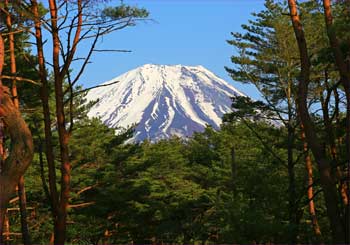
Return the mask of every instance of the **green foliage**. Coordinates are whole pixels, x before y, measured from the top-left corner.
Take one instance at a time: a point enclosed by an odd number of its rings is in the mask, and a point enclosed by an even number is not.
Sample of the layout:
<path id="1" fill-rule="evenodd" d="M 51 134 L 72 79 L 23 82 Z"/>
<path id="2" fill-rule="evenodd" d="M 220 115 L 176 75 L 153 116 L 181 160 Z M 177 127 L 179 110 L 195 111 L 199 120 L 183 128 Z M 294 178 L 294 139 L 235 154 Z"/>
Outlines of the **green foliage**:
<path id="1" fill-rule="evenodd" d="M 203 243 L 212 242 L 216 243 L 287 242 L 288 228 L 287 198 L 288 194 L 287 168 L 266 151 L 252 132 L 245 125 L 226 123 L 220 132 L 209 127 L 202 133 L 197 133 L 186 141 L 176 138 L 155 143 L 128 144 L 114 145 L 113 151 L 106 155 L 103 149 L 112 142 L 113 134 L 102 133 L 104 126 L 94 122 L 96 126 L 90 133 L 97 144 L 82 147 L 80 143 L 87 130 L 83 126 L 74 141 L 74 148 L 80 149 L 88 148 L 86 153 L 74 152 L 77 158 L 90 163 L 74 168 L 76 188 L 74 187 L 75 192 L 87 186 L 94 187 L 72 198 L 72 203 L 94 203 L 86 207 L 71 210 L 70 216 L 75 222 L 69 226 L 71 242 L 88 242 L 128 243 L 132 241 L 136 243 L 162 242 L 193 243 Z M 274 145 L 281 158 L 286 157 L 282 134 L 279 129 L 275 129 L 263 124 L 255 124 L 255 127 L 267 141 Z M 234 146 L 235 152 L 235 161 L 237 165 L 237 174 L 233 176 L 231 151 Z M 94 226 L 88 227 L 89 222 L 94 222 Z M 101 155 L 105 160 L 98 163 Z M 90 232 L 83 231 L 88 228 Z M 301 173 L 304 169 L 298 169 Z"/>
<path id="2" fill-rule="evenodd" d="M 272 111 L 271 113 L 270 107 L 261 101 L 254 101 L 248 97 L 242 96 L 237 96 L 232 98 L 232 106 L 233 112 L 231 113 L 225 114 L 223 117 L 223 121 L 234 121 L 247 118 L 251 120 L 255 120 L 256 121 L 260 120 L 264 117 L 271 116 L 272 118 L 273 114 Z"/>
<path id="3" fill-rule="evenodd" d="M 285 165 L 288 170 L 285 178 L 290 180 L 286 191 L 290 193 L 285 200 L 288 204 L 285 208 L 289 211 L 289 220 L 284 220 L 290 233 L 296 232 L 289 237 L 291 242 L 301 239 L 318 242 L 317 237 L 299 230 L 308 226 L 305 224 L 311 220 L 305 213 L 306 206 L 303 200 L 306 198 L 305 183 L 302 161 L 304 157 L 303 144 L 300 140 L 300 121 L 297 115 L 296 102 L 299 98 L 297 86 L 299 84 L 300 62 L 299 52 L 290 19 L 287 2 L 281 1 L 267 0 L 263 11 L 253 15 L 254 19 L 247 24 L 242 26 L 243 32 L 237 33 L 232 33 L 232 40 L 228 41 L 238 52 L 230 58 L 234 67 L 225 69 L 233 79 L 240 82 L 253 84 L 261 94 L 265 103 L 252 101 L 247 98 L 235 98 L 232 105 L 233 112 L 225 116 L 224 120 L 231 122 L 237 120 L 243 122 L 254 134 L 264 146 L 265 150 L 273 155 L 278 164 Z M 335 103 L 331 93 L 340 94 L 342 88 L 338 87 L 339 76 L 327 35 L 322 3 L 318 1 L 303 1 L 298 3 L 302 23 L 307 42 L 309 57 L 312 65 L 311 70 L 307 101 L 312 119 L 317 126 L 317 132 L 328 155 L 331 143 L 330 135 L 337 131 L 337 139 L 344 137 L 344 132 L 339 133 L 339 128 L 345 128 L 344 124 L 340 127 L 345 116 L 338 111 L 345 110 L 337 105 L 339 97 Z M 349 39 L 342 38 L 348 34 L 343 33 L 349 8 L 345 7 L 345 1 L 340 1 L 332 5 L 335 21 L 333 32 L 337 32 L 344 56 L 348 56 Z M 272 138 L 266 137 L 253 123 L 257 114 L 261 116 L 266 111 L 270 112 L 269 117 L 277 118 L 283 125 L 278 132 L 269 130 Z M 324 211 L 325 207 L 322 195 L 316 205 L 320 205 L 320 210 L 317 210 L 317 216 L 326 230 L 329 224 L 325 220 Z M 338 147 L 339 158 L 344 159 L 344 144 L 340 143 Z M 329 240 L 329 234 L 322 229 L 323 234 L 322 239 Z M 333 114 L 333 118 L 328 119 L 324 108 L 327 108 L 329 116 Z M 314 191 L 319 189 L 317 180 L 314 185 Z M 342 119 L 334 120 L 335 115 L 339 115 Z M 326 130 L 327 123 L 331 124 Z M 274 185 L 278 182 L 269 184 Z"/>
<path id="4" fill-rule="evenodd" d="M 108 128 L 97 118 L 89 119 L 86 114 L 92 103 L 86 103 L 82 87 L 77 87 L 70 91 L 67 83 L 65 97 L 67 117 L 74 125 L 69 144 L 72 170 L 71 195 L 68 220 L 68 242 L 73 244 L 128 243 L 290 243 L 290 230 L 298 230 L 298 243 L 314 243 L 319 241 L 313 234 L 308 206 L 306 173 L 304 167 L 303 143 L 300 138 L 299 123 L 295 114 L 296 85 L 300 68 L 298 52 L 284 2 L 268 0 L 263 11 L 253 15 L 254 19 L 242 27 L 244 33 L 232 33 L 232 39 L 227 42 L 239 51 L 231 59 L 234 67 L 226 69 L 234 80 L 255 85 L 264 97 L 264 102 L 252 100 L 246 97 L 234 97 L 232 103 L 233 112 L 224 116 L 224 123 L 218 132 L 209 126 L 201 133 L 196 133 L 188 139 L 174 138 L 157 142 L 129 143 L 133 133 L 133 127 L 121 131 Z M 34 208 L 30 215 L 30 231 L 34 243 L 48 243 L 52 229 L 51 210 L 47 193 L 47 172 L 44 143 L 42 110 L 39 98 L 40 87 L 24 83 L 19 83 L 21 105 L 34 136 L 36 154 L 26 176 L 28 206 Z M 304 1 L 300 3 L 313 66 L 310 99 L 310 104 L 320 101 L 326 87 L 323 71 L 326 67 L 329 74 L 329 86 L 334 86 L 339 78 L 334 65 L 334 58 L 327 42 L 323 17 L 317 1 Z M 150 14 L 144 9 L 122 4 L 116 7 L 109 7 L 103 10 L 101 18 L 109 25 L 110 21 L 126 20 L 127 25 L 132 18 L 146 18 Z M 27 63 L 36 63 L 36 59 L 25 44 L 26 35 L 16 35 L 18 59 L 18 75 L 37 80 L 37 71 Z M 329 225 L 318 175 L 316 171 L 313 184 L 319 224 L 322 228 L 322 242 L 330 242 Z M 344 54 L 348 55 L 348 9 L 344 2 L 335 6 L 335 31 L 342 33 L 341 40 Z M 344 112 L 338 114 L 339 122 L 334 134 L 340 139 L 345 133 Z M 284 123 L 279 128 L 272 127 L 262 119 L 263 116 L 277 118 Z M 20 231 L 18 213 L 10 217 L 12 231 Z M 60 155 L 54 120 L 52 130 L 56 159 Z M 321 115 L 315 111 L 313 118 L 318 124 L 319 132 L 323 128 Z M 289 181 L 291 163 L 295 182 L 293 187 Z M 290 215 L 291 209 L 298 218 L 298 224 L 292 221 Z M 345 152 L 340 148 L 338 157 L 344 160 Z M 296 197 L 290 198 L 291 187 L 295 188 Z M 69 105 L 69 96 L 74 96 L 73 104 Z M 51 93 L 50 106 L 55 107 Z M 332 105 L 329 110 L 334 113 L 336 108 Z M 328 135 L 321 135 L 325 143 Z M 10 72 L 7 65 L 4 72 Z"/>
<path id="5" fill-rule="evenodd" d="M 109 18 L 113 20 L 125 18 L 145 18 L 149 16 L 149 12 L 144 8 L 140 8 L 123 4 L 119 5 L 121 6 L 112 7 L 108 7 L 102 10 L 102 17 L 105 18 Z"/>

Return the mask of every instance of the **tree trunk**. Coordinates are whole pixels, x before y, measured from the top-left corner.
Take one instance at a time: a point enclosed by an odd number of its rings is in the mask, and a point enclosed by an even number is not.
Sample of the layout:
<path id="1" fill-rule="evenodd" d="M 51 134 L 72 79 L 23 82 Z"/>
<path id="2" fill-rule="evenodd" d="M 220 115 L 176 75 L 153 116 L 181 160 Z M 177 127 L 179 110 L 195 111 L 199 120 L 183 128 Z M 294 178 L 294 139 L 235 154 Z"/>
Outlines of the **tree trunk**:
<path id="1" fill-rule="evenodd" d="M 60 64 L 60 45 L 58 19 L 58 10 L 55 0 L 49 0 L 49 5 L 51 20 L 51 28 L 50 33 L 52 38 L 53 52 L 52 56 L 53 62 L 54 83 L 56 108 L 57 129 L 59 137 L 61 165 L 61 191 L 59 197 L 56 187 L 56 178 L 54 166 L 53 156 L 51 152 L 47 152 L 47 156 L 53 160 L 51 162 L 48 158 L 49 168 L 49 182 L 54 218 L 54 244 L 64 244 L 66 235 L 66 227 L 67 209 L 69 200 L 70 186 L 70 179 L 71 165 L 69 159 L 69 151 L 68 146 L 69 134 L 66 129 L 64 106 L 63 80 L 69 69 L 70 64 L 73 59 L 77 44 L 79 41 L 82 22 L 82 0 L 77 0 L 78 9 L 76 30 L 72 45 L 62 66 Z M 51 137 L 50 126 L 48 100 L 47 85 L 45 63 L 43 53 L 43 47 L 40 20 L 38 12 L 38 5 L 36 0 L 31 0 L 33 10 L 35 17 L 35 23 L 37 44 L 39 60 L 39 66 L 41 73 L 41 79 L 43 83 L 41 97 L 42 97 L 45 121 L 45 131 L 47 144 L 51 144 Z M 49 151 L 53 147 L 48 147 Z"/>
<path id="2" fill-rule="evenodd" d="M 325 82 L 327 91 L 327 95 L 325 99 L 321 90 L 320 94 L 320 98 L 323 116 L 323 120 L 328 141 L 330 148 L 330 153 L 332 157 L 332 168 L 335 169 L 336 179 L 337 182 L 338 180 L 338 187 L 341 198 L 342 196 L 343 203 L 345 207 L 348 205 L 347 187 L 345 182 L 343 178 L 343 173 L 341 168 L 338 164 L 338 160 L 336 144 L 334 133 L 334 131 L 332 121 L 329 114 L 329 109 L 328 109 L 332 91 L 329 89 L 328 82 L 328 75 L 326 71 L 325 74 Z"/>
<path id="3" fill-rule="evenodd" d="M 27 214 L 26 209 L 27 207 L 26 202 L 25 189 L 24 180 L 24 176 L 21 177 L 18 184 L 18 188 L 19 204 L 21 221 L 22 239 L 24 244 L 26 245 L 31 243 L 30 238 L 28 227 L 27 218 Z M 8 37 L 9 42 L 10 60 L 10 65 L 11 75 L 15 77 L 17 72 L 15 52 L 14 38 L 14 34 L 12 30 L 12 21 L 10 13 L 8 7 L 8 0 L 5 0 L 5 10 L 7 10 L 6 17 L 6 21 L 7 29 L 9 33 L 9 39 Z M 11 93 L 12 91 L 13 102 L 16 108 L 19 109 L 19 100 L 16 82 L 15 78 L 12 82 Z"/>
<path id="4" fill-rule="evenodd" d="M 332 121 L 329 114 L 329 109 L 328 109 L 331 98 L 332 91 L 329 89 L 328 80 L 328 73 L 329 72 L 325 71 L 325 82 L 324 80 L 326 92 L 327 93 L 325 99 L 324 97 L 322 89 L 320 92 L 320 100 L 322 109 L 323 117 L 323 121 L 325 128 L 330 148 L 330 152 L 335 166 L 337 166 L 337 152 L 335 140 L 334 131 Z"/>
<path id="5" fill-rule="evenodd" d="M 68 148 L 69 134 L 66 129 L 64 105 L 63 80 L 68 71 L 69 66 L 75 53 L 77 44 L 79 41 L 82 22 L 82 17 L 81 0 L 77 0 L 78 10 L 77 16 L 78 21 L 72 47 L 61 70 L 59 55 L 60 55 L 60 47 L 59 28 L 57 23 L 58 17 L 56 1 L 54 0 L 49 0 L 50 13 L 51 17 L 51 30 L 53 49 L 53 56 L 52 54 L 54 76 L 56 111 L 57 127 L 59 138 L 61 162 L 61 187 L 60 200 L 57 212 L 57 218 L 55 221 L 55 244 L 64 244 L 66 237 L 66 229 L 67 209 L 69 201 L 70 187 L 70 181 L 71 165 L 69 159 L 69 150 Z"/>
<path id="6" fill-rule="evenodd" d="M 31 244 L 30 234 L 29 232 L 27 218 L 27 213 L 26 196 L 24 182 L 24 176 L 21 176 L 18 183 L 18 194 L 19 200 L 20 214 L 21 226 L 22 236 L 22 240 L 24 245 Z"/>
<path id="7" fill-rule="evenodd" d="M 316 214 L 315 206 L 314 202 L 313 185 L 313 172 L 312 163 L 310 155 L 308 151 L 308 146 L 306 140 L 305 133 L 303 127 L 303 125 L 301 125 L 301 139 L 303 143 L 303 149 L 305 156 L 305 165 L 307 173 L 307 195 L 309 202 L 309 212 L 311 217 L 313 229 L 316 236 L 320 238 L 321 236 L 321 231 L 318 222 Z"/>
<path id="8" fill-rule="evenodd" d="M 9 89 L 1 85 L 0 90 L 0 97 L 1 101 L 0 108 L 0 114 L 9 133 L 11 144 L 9 156 L 5 160 L 2 167 L 0 175 L 0 212 L 1 216 L 0 223 L 0 227 L 2 227 L 4 222 L 3 218 L 9 201 L 11 197 L 15 192 L 16 186 L 21 176 L 22 176 L 32 160 L 34 148 L 31 134 L 26 124 L 22 118 L 18 110 L 14 105 L 10 96 Z"/>
<path id="9" fill-rule="evenodd" d="M 298 87 L 297 109 L 301 121 L 304 126 L 307 143 L 308 143 L 317 163 L 320 174 L 320 178 L 325 198 L 327 210 L 327 214 L 331 225 L 333 242 L 338 243 L 345 243 L 345 234 L 341 220 L 341 216 L 339 211 L 337 190 L 331 174 L 331 166 L 330 162 L 322 151 L 322 147 L 319 140 L 314 126 L 309 115 L 307 103 L 308 87 L 310 80 L 310 64 L 307 46 L 303 28 L 298 14 L 295 0 L 288 0 L 289 8 L 294 31 L 299 49 L 301 65 L 301 72 Z"/>
<path id="10" fill-rule="evenodd" d="M 43 150 L 43 143 L 41 137 L 39 136 L 38 150 L 39 156 L 40 175 L 40 176 L 43 188 L 45 195 L 46 198 L 49 203 L 52 204 L 51 201 L 51 199 L 49 189 L 47 185 L 45 176 L 44 167 Z M 51 207 L 52 209 L 52 206 Z"/>
<path id="11" fill-rule="evenodd" d="M 7 11 L 6 16 L 6 24 L 8 32 L 9 49 L 10 55 L 10 66 L 11 74 L 12 76 L 16 76 L 17 69 L 16 66 L 15 47 L 14 44 L 15 40 L 14 39 L 14 35 L 12 31 L 12 21 L 10 13 L 8 7 L 8 0 L 4 0 L 5 11 L 6 10 Z M 16 80 L 13 80 L 11 90 L 13 98 L 13 101 L 16 108 L 19 108 L 19 102 L 17 90 Z"/>
<path id="12" fill-rule="evenodd" d="M 345 183 L 341 184 L 347 187 L 349 186 L 350 176 L 350 67 L 346 60 L 347 58 L 343 53 L 340 47 L 338 39 L 333 26 L 333 19 L 330 0 L 323 0 L 324 13 L 327 33 L 335 59 L 336 65 L 338 69 L 340 77 L 340 81 L 344 87 L 346 98 L 346 135 L 345 139 L 346 151 L 346 159 L 347 171 Z M 349 243 L 350 241 L 349 235 L 350 231 L 350 210 L 349 195 L 348 190 L 341 192 L 345 206 L 344 214 L 346 242 Z"/>
<path id="13" fill-rule="evenodd" d="M 49 85 L 48 85 L 46 68 L 44 56 L 42 36 L 41 25 L 38 7 L 38 4 L 36 0 L 31 0 L 32 6 L 32 12 L 34 16 L 35 28 L 35 32 L 36 44 L 38 56 L 39 74 L 41 81 L 42 85 L 40 89 L 40 98 L 42 102 L 43 110 L 44 121 L 45 141 L 45 153 L 48 166 L 49 184 L 50 196 L 51 208 L 52 206 L 53 219 L 56 220 L 57 218 L 57 212 L 59 200 L 57 188 L 56 183 L 56 170 L 54 158 L 52 141 L 51 122 L 49 103 Z"/>

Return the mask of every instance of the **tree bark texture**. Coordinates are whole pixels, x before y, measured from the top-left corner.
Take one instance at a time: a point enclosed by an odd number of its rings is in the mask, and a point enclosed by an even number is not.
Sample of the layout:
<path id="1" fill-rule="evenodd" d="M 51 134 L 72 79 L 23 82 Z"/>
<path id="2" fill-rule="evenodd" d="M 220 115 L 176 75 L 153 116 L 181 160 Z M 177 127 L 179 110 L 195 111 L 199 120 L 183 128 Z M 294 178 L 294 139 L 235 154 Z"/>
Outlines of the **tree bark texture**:
<path id="1" fill-rule="evenodd" d="M 307 196 L 309 200 L 309 213 L 311 217 L 312 224 L 314 232 L 317 237 L 321 237 L 321 231 L 318 222 L 315 209 L 313 187 L 313 169 L 311 157 L 309 153 L 308 145 L 307 144 L 305 134 L 303 127 L 303 125 L 301 125 L 301 139 L 303 143 L 303 149 L 305 156 L 305 165 L 307 173 Z"/>
<path id="2" fill-rule="evenodd" d="M 47 75 L 45 61 L 44 56 L 42 35 L 41 24 L 38 7 L 38 2 L 35 0 L 31 0 L 32 8 L 32 12 L 34 17 L 36 45 L 37 49 L 39 70 L 39 74 L 42 85 L 40 89 L 40 98 L 42 103 L 44 120 L 45 142 L 45 153 L 48 166 L 48 178 L 50 194 L 50 201 L 52 209 L 54 220 L 56 219 L 59 199 L 58 194 L 56 183 L 56 170 L 53 151 L 51 125 L 51 120 L 49 104 L 49 85 L 47 79 Z"/>
<path id="3" fill-rule="evenodd" d="M 346 134 L 345 139 L 346 151 L 346 157 L 347 173 L 345 177 L 345 183 L 342 183 L 342 186 L 345 187 L 346 191 L 342 190 L 342 193 L 341 193 L 345 207 L 344 215 L 345 225 L 346 242 L 349 243 L 350 239 L 349 235 L 350 233 L 350 212 L 349 193 L 350 169 L 350 65 L 349 61 L 342 51 L 340 47 L 339 41 L 334 28 L 333 23 L 333 18 L 331 4 L 331 0 L 323 0 L 323 4 L 325 20 L 327 31 L 328 38 L 330 42 L 333 53 L 335 58 L 335 62 L 339 72 L 341 85 L 343 85 L 346 97 Z M 345 2 L 349 5 L 349 0 Z M 347 10 L 349 12 L 349 6 Z M 350 43 L 347 44 L 350 45 Z"/>
<path id="4" fill-rule="evenodd" d="M 325 198 L 328 217 L 331 225 L 333 242 L 338 243 L 345 243 L 345 233 L 341 218 L 340 212 L 338 204 L 339 204 L 336 186 L 332 174 L 330 161 L 326 156 L 323 150 L 316 132 L 315 126 L 313 124 L 309 114 L 307 105 L 308 87 L 310 80 L 310 68 L 311 66 L 308 53 L 307 45 L 304 32 L 303 27 L 298 14 L 296 2 L 295 0 L 288 0 L 291 19 L 293 27 L 299 50 L 301 65 L 300 80 L 299 78 L 298 88 L 297 109 L 301 122 L 304 126 L 306 140 L 316 160 L 320 174 L 320 178 L 321 184 Z"/>
<path id="5" fill-rule="evenodd" d="M 25 176 L 21 176 L 18 183 L 18 188 L 19 204 L 21 221 L 22 239 L 23 243 L 26 245 L 31 243 L 30 238 L 28 227 L 27 218 L 27 214 L 26 209 L 27 207 L 24 177 Z M 14 34 L 12 28 L 12 20 L 10 12 L 8 8 L 9 1 L 5 0 L 5 10 L 7 11 L 6 16 L 6 23 L 7 29 L 9 33 L 8 38 L 9 43 L 10 59 L 10 65 L 11 75 L 15 78 L 17 71 L 16 63 L 15 48 L 15 41 Z M 16 108 L 19 109 L 19 100 L 16 81 L 14 78 L 11 83 L 11 90 L 13 102 Z"/>
<path id="6" fill-rule="evenodd" d="M 61 171 L 61 189 L 57 211 L 57 218 L 55 221 L 55 244 L 64 244 L 66 237 L 66 230 L 67 210 L 69 202 L 70 188 L 71 163 L 69 157 L 69 150 L 68 145 L 70 134 L 66 128 L 66 119 L 64 107 L 64 100 L 63 81 L 69 70 L 70 65 L 74 57 L 78 43 L 79 43 L 83 19 L 82 6 L 82 0 L 76 0 L 77 8 L 77 13 L 76 17 L 77 21 L 73 41 L 70 49 L 67 53 L 67 57 L 61 67 L 60 64 L 60 53 L 61 49 L 59 32 L 60 32 L 58 21 L 58 10 L 56 0 L 49 0 L 49 5 L 51 20 L 51 31 L 53 49 L 52 58 L 54 77 L 55 98 L 56 106 L 57 132 L 58 130 L 60 149 Z"/>
<path id="7" fill-rule="evenodd" d="M 32 136 L 28 127 L 15 106 L 10 96 L 10 92 L 7 87 L 1 86 L 0 89 L 0 116 L 2 118 L 10 137 L 11 143 L 9 156 L 5 160 L 3 163 L 0 175 L 0 234 L 2 234 L 3 228 L 4 217 L 9 200 L 15 192 L 17 183 L 29 165 L 33 157 L 33 152 L 34 152 Z"/>

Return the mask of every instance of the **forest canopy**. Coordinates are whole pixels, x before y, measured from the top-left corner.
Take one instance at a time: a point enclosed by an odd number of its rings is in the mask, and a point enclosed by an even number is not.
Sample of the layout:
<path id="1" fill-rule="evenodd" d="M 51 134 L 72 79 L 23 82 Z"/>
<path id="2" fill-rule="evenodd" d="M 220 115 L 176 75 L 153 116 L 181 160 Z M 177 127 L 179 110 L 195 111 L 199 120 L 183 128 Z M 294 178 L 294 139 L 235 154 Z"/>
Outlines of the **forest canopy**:
<path id="1" fill-rule="evenodd" d="M 264 10 L 252 14 L 248 23 L 242 23 L 242 31 L 231 33 L 231 40 L 223 40 L 223 44 L 232 47 L 232 53 L 227 53 L 227 59 L 231 58 L 231 65 L 224 68 L 233 80 L 255 86 L 261 95 L 261 100 L 253 100 L 244 96 L 232 98 L 232 112 L 224 115 L 221 127 L 217 130 L 208 125 L 205 130 L 186 138 L 174 137 L 165 140 L 133 142 L 134 126 L 121 130 L 107 127 L 99 118 L 90 118 L 87 114 L 92 105 L 99 101 L 87 102 L 85 96 L 91 88 L 78 85 L 82 75 L 96 52 L 121 50 L 103 50 L 96 47 L 97 42 L 110 33 L 134 26 L 149 19 L 149 10 L 119 2 L 106 8 L 102 1 L 84 0 L 71 1 L 3 0 L 0 5 L 0 244 L 71 244 L 188 243 L 194 244 L 245 243 L 312 243 L 349 244 L 350 114 L 350 6 L 349 0 L 295 1 L 266 0 Z"/>

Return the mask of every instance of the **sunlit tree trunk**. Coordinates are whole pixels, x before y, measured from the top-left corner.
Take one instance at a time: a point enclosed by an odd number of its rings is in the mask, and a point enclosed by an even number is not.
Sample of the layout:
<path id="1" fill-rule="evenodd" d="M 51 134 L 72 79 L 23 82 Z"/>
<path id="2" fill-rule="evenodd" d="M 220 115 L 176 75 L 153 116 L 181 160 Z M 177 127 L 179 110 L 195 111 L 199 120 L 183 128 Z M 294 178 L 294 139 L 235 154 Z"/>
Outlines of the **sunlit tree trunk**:
<path id="1" fill-rule="evenodd" d="M 24 180 L 24 176 L 21 176 L 18 183 L 18 190 L 19 202 L 21 222 L 22 238 L 24 244 L 30 244 L 30 237 L 29 233 L 27 220 L 26 203 L 26 198 Z M 14 34 L 12 28 L 12 21 L 10 13 L 8 7 L 8 0 L 5 0 L 4 5 L 5 3 L 5 10 L 7 11 L 6 16 L 6 22 L 8 33 L 9 48 L 10 56 L 10 65 L 11 75 L 15 78 L 17 70 L 16 63 Z M 12 83 L 11 91 L 13 99 L 13 102 L 16 108 L 19 109 L 19 100 L 16 82 L 13 78 Z"/>
<path id="2" fill-rule="evenodd" d="M 60 200 L 58 204 L 57 211 L 57 217 L 55 221 L 54 227 L 55 231 L 54 244 L 64 244 L 66 237 L 66 225 L 67 213 L 68 201 L 70 189 L 70 176 L 71 166 L 69 161 L 68 150 L 68 138 L 65 126 L 65 119 L 63 99 L 63 78 L 60 73 L 60 63 L 59 59 L 60 49 L 59 30 L 57 24 L 57 10 L 56 1 L 50 0 L 49 3 L 51 18 L 51 32 L 53 44 L 53 57 L 54 83 L 55 92 L 56 108 L 57 128 L 59 136 L 60 151 L 61 159 L 61 191 Z"/>
<path id="3" fill-rule="evenodd" d="M 57 212 L 59 200 L 57 188 L 56 183 L 56 170 L 54 158 L 53 147 L 52 143 L 51 120 L 49 104 L 49 86 L 47 78 L 47 74 L 44 56 L 43 43 L 42 37 L 41 22 L 39 14 L 38 4 L 37 0 L 31 0 L 33 17 L 34 16 L 36 45 L 38 58 L 38 64 L 40 80 L 42 85 L 40 89 L 40 98 L 42 103 L 44 120 L 45 142 L 45 151 L 46 159 L 48 166 L 48 179 L 50 194 L 50 202 L 51 204 L 54 222 L 56 222 L 57 218 Z"/>
<path id="4" fill-rule="evenodd" d="M 328 217 L 331 225 L 333 242 L 338 243 L 344 243 L 345 239 L 345 234 L 341 220 L 341 217 L 338 205 L 339 204 L 338 199 L 337 191 L 332 174 L 330 161 L 326 157 L 319 142 L 320 142 L 308 111 L 307 101 L 308 91 L 308 87 L 310 80 L 310 68 L 311 66 L 308 53 L 307 45 L 302 24 L 299 17 L 295 0 L 288 0 L 289 9 L 292 23 L 299 50 L 301 65 L 301 69 L 298 87 L 297 109 L 301 122 L 304 126 L 305 133 L 307 142 L 316 160 L 320 174 L 320 179 L 324 194 L 326 203 Z"/>
<path id="5" fill-rule="evenodd" d="M 333 163 L 333 167 L 335 170 L 336 176 L 336 180 L 340 183 L 338 188 L 344 204 L 346 207 L 348 204 L 347 187 L 346 183 L 343 179 L 344 175 L 340 166 L 339 167 L 337 152 L 336 142 L 334 133 L 334 129 L 332 121 L 330 117 L 329 109 L 328 109 L 331 98 L 331 95 L 333 91 L 329 88 L 328 83 L 328 74 L 326 71 L 325 74 L 326 97 L 325 98 L 322 90 L 320 93 L 320 98 L 323 115 L 323 120 L 327 137 L 327 141 L 330 147 L 330 154 L 332 157 Z M 335 100 L 338 100 L 337 96 L 335 94 Z M 335 109 L 338 110 L 338 108 Z M 338 114 L 338 112 L 335 113 Z"/>
<path id="6" fill-rule="evenodd" d="M 340 81 L 344 88 L 346 97 L 346 135 L 345 139 L 346 151 L 346 161 L 347 166 L 346 183 L 342 183 L 343 190 L 341 190 L 342 197 L 345 207 L 344 218 L 345 222 L 345 226 L 346 242 L 350 241 L 349 235 L 350 231 L 350 211 L 349 196 L 348 189 L 346 192 L 343 188 L 348 187 L 350 179 L 350 62 L 348 59 L 346 62 L 347 57 L 343 55 L 333 24 L 333 19 L 330 0 L 323 0 L 324 13 L 327 33 L 335 59 L 335 62 L 339 72 L 340 77 Z M 350 1 L 346 1 L 348 5 Z M 350 46 L 350 42 L 348 45 Z"/>
<path id="7" fill-rule="evenodd" d="M 303 125 L 301 125 L 301 139 L 303 143 L 303 149 L 305 156 L 305 165 L 307 173 L 307 195 L 309 202 L 308 201 L 309 207 L 309 212 L 311 217 L 313 229 L 316 236 L 320 237 L 321 235 L 321 231 L 318 222 L 316 214 L 315 206 L 314 202 L 313 183 L 313 174 L 312 161 L 309 152 L 308 146 L 306 140 L 305 133 L 303 127 Z"/>
<path id="8" fill-rule="evenodd" d="M 18 110 L 14 104 L 10 95 L 11 95 L 9 89 L 1 84 L 0 89 L 0 114 L 6 127 L 11 142 L 9 154 L 3 163 L 2 163 L 0 175 L 0 242 L 2 242 L 2 235 L 3 231 L 4 217 L 8 203 L 12 195 L 14 194 L 16 186 L 21 176 L 22 176 L 32 160 L 34 150 L 32 137 L 28 127 L 22 118 Z M 2 37 L 0 32 L 0 75 L 2 75 L 2 70 L 4 62 L 4 45 Z"/>
<path id="9" fill-rule="evenodd" d="M 45 125 L 45 133 L 46 151 L 49 168 L 49 187 L 54 219 L 54 244 L 63 244 L 66 239 L 66 231 L 67 209 L 69 201 L 71 165 L 69 157 L 69 150 L 68 143 L 74 125 L 73 104 L 73 87 L 79 79 L 90 59 L 92 54 L 96 51 L 95 47 L 100 36 L 126 27 L 132 24 L 130 21 L 135 17 L 148 15 L 145 13 L 136 13 L 126 17 L 122 14 L 118 13 L 108 16 L 107 20 L 102 22 L 98 15 L 90 14 L 86 15 L 83 12 L 84 8 L 88 8 L 93 1 L 85 1 L 81 0 L 73 1 L 63 1 L 49 0 L 48 3 L 50 18 L 43 26 L 47 29 L 50 41 L 52 44 L 52 61 L 49 63 L 53 70 L 53 75 L 55 102 L 55 125 L 57 129 L 58 135 L 60 154 L 61 179 L 56 181 L 55 168 L 55 164 L 54 159 L 59 159 L 53 157 L 50 113 L 48 105 L 48 91 L 47 74 L 46 74 L 41 26 L 37 0 L 31 0 L 32 10 L 34 17 L 36 42 L 39 65 L 39 73 L 42 81 L 41 94 Z M 77 60 L 75 56 L 77 48 L 79 43 L 89 39 L 93 40 L 91 45 L 83 62 L 75 77 L 72 79 L 70 72 L 71 63 Z M 61 18 L 59 11 L 63 11 L 63 16 L 72 14 L 67 18 Z M 56 183 L 60 184 L 60 193 L 56 187 Z M 66 112 L 64 107 L 69 103 L 69 108 Z M 83 24 L 83 17 L 88 22 Z M 68 88 L 65 87 L 65 82 L 68 82 Z M 86 29 L 81 34 L 84 25 Z M 119 21 L 125 19 L 127 22 Z M 93 18 L 86 17 L 89 15 Z M 69 123 L 65 122 L 70 119 Z M 65 40 L 61 37 L 64 36 Z"/>
<path id="10" fill-rule="evenodd" d="M 350 68 L 346 61 L 346 57 L 344 56 L 339 44 L 339 42 L 334 29 L 333 24 L 333 18 L 331 8 L 331 0 L 323 0 L 324 13 L 326 26 L 327 30 L 328 38 L 330 42 L 338 69 L 340 76 L 340 81 L 344 88 L 346 97 L 347 104 L 346 129 L 346 145 L 347 161 L 350 162 Z"/>
<path id="11" fill-rule="evenodd" d="M 66 128 L 66 118 L 64 108 L 64 100 L 63 83 L 65 76 L 68 72 L 69 67 L 73 59 L 80 36 L 82 24 L 82 0 L 77 0 L 77 20 L 78 20 L 73 41 L 72 47 L 69 53 L 61 68 L 59 56 L 60 54 L 60 47 L 59 28 L 57 23 L 58 19 L 58 10 L 55 0 L 49 0 L 49 4 L 51 20 L 51 33 L 53 44 L 53 51 L 52 58 L 53 62 L 54 80 L 56 111 L 57 127 L 59 138 L 61 162 L 61 188 L 60 199 L 57 211 L 57 218 L 55 224 L 55 244 L 64 244 L 66 237 L 66 230 L 67 210 L 69 202 L 70 186 L 70 180 L 71 166 L 69 158 L 69 152 L 68 143 L 70 135 Z"/>

